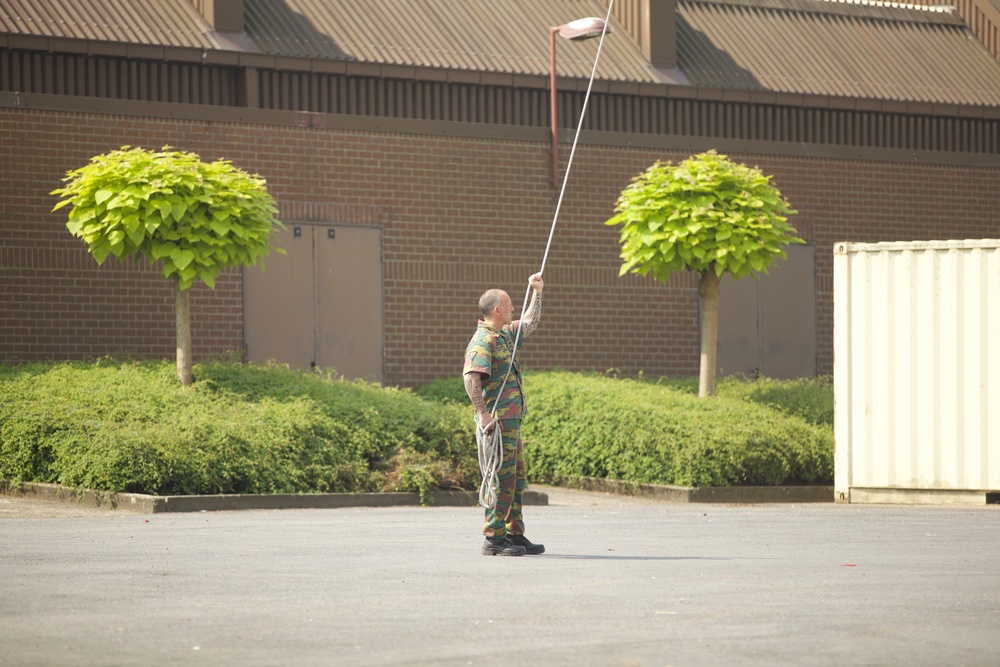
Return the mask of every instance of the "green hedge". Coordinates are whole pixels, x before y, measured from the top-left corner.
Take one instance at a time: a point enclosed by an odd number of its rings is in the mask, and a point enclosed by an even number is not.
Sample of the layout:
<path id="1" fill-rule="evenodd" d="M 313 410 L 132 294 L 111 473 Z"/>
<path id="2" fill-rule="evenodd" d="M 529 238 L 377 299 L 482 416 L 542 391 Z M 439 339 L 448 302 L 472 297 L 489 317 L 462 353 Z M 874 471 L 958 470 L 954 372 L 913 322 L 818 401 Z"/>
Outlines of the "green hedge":
<path id="1" fill-rule="evenodd" d="M 822 376 L 817 378 L 790 380 L 783 381 L 764 377 L 747 380 L 736 378 L 726 378 L 717 385 L 717 395 L 724 398 L 740 399 L 768 406 L 787 414 L 796 416 L 811 424 L 832 427 L 834 422 L 834 396 L 831 376 Z"/>
<path id="2" fill-rule="evenodd" d="M 160 494 L 273 493 L 417 490 L 425 501 L 436 488 L 476 489 L 479 480 L 471 411 L 460 377 L 437 382 L 413 392 L 267 365 L 212 363 L 195 366 L 195 384 L 181 388 L 172 363 L 105 360 L 93 362 L 0 366 L 0 478 L 64 484 L 75 487 Z M 685 380 L 654 381 L 562 372 L 531 372 L 525 378 L 530 414 L 523 425 L 530 479 L 539 483 L 580 476 L 693 486 L 828 483 L 833 480 L 832 391 L 829 381 L 724 380 L 714 399 L 698 400 L 696 382 Z"/>
<path id="3" fill-rule="evenodd" d="M 768 485 L 833 483 L 832 388 L 828 379 L 792 381 L 727 379 L 720 383 L 717 396 L 707 400 L 697 399 L 697 382 L 688 380 L 653 381 L 564 372 L 534 372 L 525 375 L 525 390 L 530 411 L 522 429 L 530 478 L 541 483 L 587 475 L 633 482 L 691 486 Z M 467 402 L 460 380 L 443 380 L 417 390 L 421 395 L 456 403 Z"/>
<path id="4" fill-rule="evenodd" d="M 178 384 L 173 363 L 101 360 L 97 362 L 0 366 L 0 478 L 55 483 L 102 490 L 163 494 L 274 493 L 404 490 L 426 494 L 434 488 L 474 488 L 479 483 L 473 431 L 462 409 L 417 397 L 412 392 L 289 370 L 278 366 L 214 363 L 195 366 L 195 383 L 187 389 Z"/>

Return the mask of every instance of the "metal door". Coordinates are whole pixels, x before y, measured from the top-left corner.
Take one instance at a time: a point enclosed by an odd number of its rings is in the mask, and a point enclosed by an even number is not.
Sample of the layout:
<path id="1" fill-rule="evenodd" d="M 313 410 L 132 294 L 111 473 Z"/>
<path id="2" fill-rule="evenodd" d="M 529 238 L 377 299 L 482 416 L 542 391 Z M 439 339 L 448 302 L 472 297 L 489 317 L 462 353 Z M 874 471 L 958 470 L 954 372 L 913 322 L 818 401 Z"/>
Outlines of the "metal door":
<path id="1" fill-rule="evenodd" d="M 286 255 L 272 253 L 267 257 L 265 270 L 255 267 L 244 271 L 246 356 L 249 361 L 273 360 L 297 368 L 320 367 L 333 370 L 348 378 L 382 381 L 382 291 L 381 234 L 379 229 L 326 225 L 291 224 L 281 233 L 277 245 L 285 249 Z"/>
<path id="2" fill-rule="evenodd" d="M 815 247 L 808 245 L 786 247 L 787 259 L 778 261 L 770 267 L 769 274 L 737 281 L 725 277 L 720 285 L 717 371 L 719 375 L 759 372 L 767 377 L 782 378 L 813 377 L 816 373 L 816 330 Z"/>
<path id="3" fill-rule="evenodd" d="M 260 266 L 244 269 L 244 320 L 246 353 L 248 361 L 262 362 L 272 360 L 287 364 L 293 368 L 309 368 L 315 359 L 315 313 L 314 244 L 312 228 L 300 225 L 289 225 L 280 235 L 275 245 L 286 250 L 285 256 L 272 251 L 266 258 L 263 270 Z"/>
<path id="4" fill-rule="evenodd" d="M 353 227 L 317 228 L 316 252 L 317 336 L 316 362 L 323 368 L 333 368 L 346 377 L 382 381 L 382 290 L 380 229 Z"/>
<path id="5" fill-rule="evenodd" d="M 815 246 L 800 245 L 786 248 L 788 259 L 778 261 L 759 282 L 760 324 L 760 367 L 763 374 L 769 377 L 788 379 L 802 377 L 815 377 L 817 365 L 816 342 L 816 323 Z"/>

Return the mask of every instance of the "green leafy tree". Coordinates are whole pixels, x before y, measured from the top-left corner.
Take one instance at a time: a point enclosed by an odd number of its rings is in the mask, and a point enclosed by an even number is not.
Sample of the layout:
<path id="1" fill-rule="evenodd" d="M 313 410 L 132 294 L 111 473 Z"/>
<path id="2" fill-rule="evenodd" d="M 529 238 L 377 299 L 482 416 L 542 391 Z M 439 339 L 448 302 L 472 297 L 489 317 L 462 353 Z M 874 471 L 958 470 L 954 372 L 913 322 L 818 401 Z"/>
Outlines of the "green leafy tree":
<path id="1" fill-rule="evenodd" d="M 692 157 L 676 165 L 669 162 L 657 162 L 632 180 L 618 198 L 614 215 L 605 224 L 622 226 L 620 236 L 622 265 L 620 275 L 630 272 L 645 276 L 649 273 L 660 282 L 666 282 L 672 272 L 695 271 L 699 276 L 701 347 L 699 397 L 713 395 L 715 386 L 719 288 L 722 275 L 728 272 L 734 280 L 766 270 L 775 259 L 787 257 L 782 247 L 792 243 L 803 243 L 787 220 L 795 211 L 759 169 L 732 162 L 724 155 L 710 151 Z"/>
<path id="2" fill-rule="evenodd" d="M 174 282 L 178 377 L 184 386 L 192 383 L 189 288 L 199 279 L 213 289 L 221 268 L 257 264 L 269 252 L 271 238 L 283 225 L 275 217 L 277 210 L 262 178 L 240 170 L 224 159 L 205 164 L 196 154 L 171 150 L 169 146 L 157 152 L 127 146 L 92 158 L 88 165 L 68 172 L 64 186 L 50 193 L 62 198 L 53 211 L 71 205 L 67 227 L 73 235 L 83 240 L 99 266 L 111 255 L 120 259 L 139 255 L 151 263 L 162 261 L 162 276 Z"/>

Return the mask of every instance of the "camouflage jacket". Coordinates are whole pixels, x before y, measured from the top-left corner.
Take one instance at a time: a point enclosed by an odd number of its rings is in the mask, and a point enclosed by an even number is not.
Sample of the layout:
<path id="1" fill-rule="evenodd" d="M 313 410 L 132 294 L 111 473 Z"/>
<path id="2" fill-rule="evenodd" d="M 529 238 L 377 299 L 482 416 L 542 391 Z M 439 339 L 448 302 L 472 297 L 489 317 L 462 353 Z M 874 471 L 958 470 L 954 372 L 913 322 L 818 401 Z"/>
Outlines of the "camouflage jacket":
<path id="1" fill-rule="evenodd" d="M 526 408 L 522 387 L 519 366 L 516 359 L 502 394 L 497 402 L 497 396 L 511 363 L 512 353 L 516 335 L 520 322 L 515 321 L 499 330 L 481 321 L 466 350 L 463 374 L 477 372 L 483 375 L 482 387 L 484 400 L 489 410 L 502 420 L 525 416 Z M 518 342 L 518 348 L 523 347 L 523 337 Z"/>

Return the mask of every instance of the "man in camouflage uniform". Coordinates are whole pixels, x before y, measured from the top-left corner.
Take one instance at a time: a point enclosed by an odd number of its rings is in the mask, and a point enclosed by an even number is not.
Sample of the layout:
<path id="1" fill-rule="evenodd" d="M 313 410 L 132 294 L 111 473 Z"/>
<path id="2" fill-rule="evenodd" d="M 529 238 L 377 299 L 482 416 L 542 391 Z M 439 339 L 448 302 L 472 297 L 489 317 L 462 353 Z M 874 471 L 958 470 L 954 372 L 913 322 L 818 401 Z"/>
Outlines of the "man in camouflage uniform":
<path id="1" fill-rule="evenodd" d="M 497 396 L 511 363 L 517 330 L 521 330 L 518 347 L 523 344 L 523 339 L 536 329 L 540 315 L 543 281 L 540 273 L 528 278 L 534 293 L 522 320 L 512 321 L 513 306 L 506 292 L 495 289 L 486 291 L 480 299 L 479 306 L 483 317 L 467 348 L 463 371 L 465 387 L 475 409 L 477 422 L 489 432 L 494 428 L 492 408 L 502 430 L 503 458 L 498 475 L 499 485 L 495 507 L 485 509 L 486 523 L 483 530 L 486 540 L 481 550 L 484 555 L 500 555 L 515 556 L 544 553 L 544 545 L 531 543 L 525 536 L 522 515 L 522 495 L 526 487 L 525 469 L 520 431 L 521 420 L 526 413 L 520 373 L 516 360 L 498 401 Z"/>

